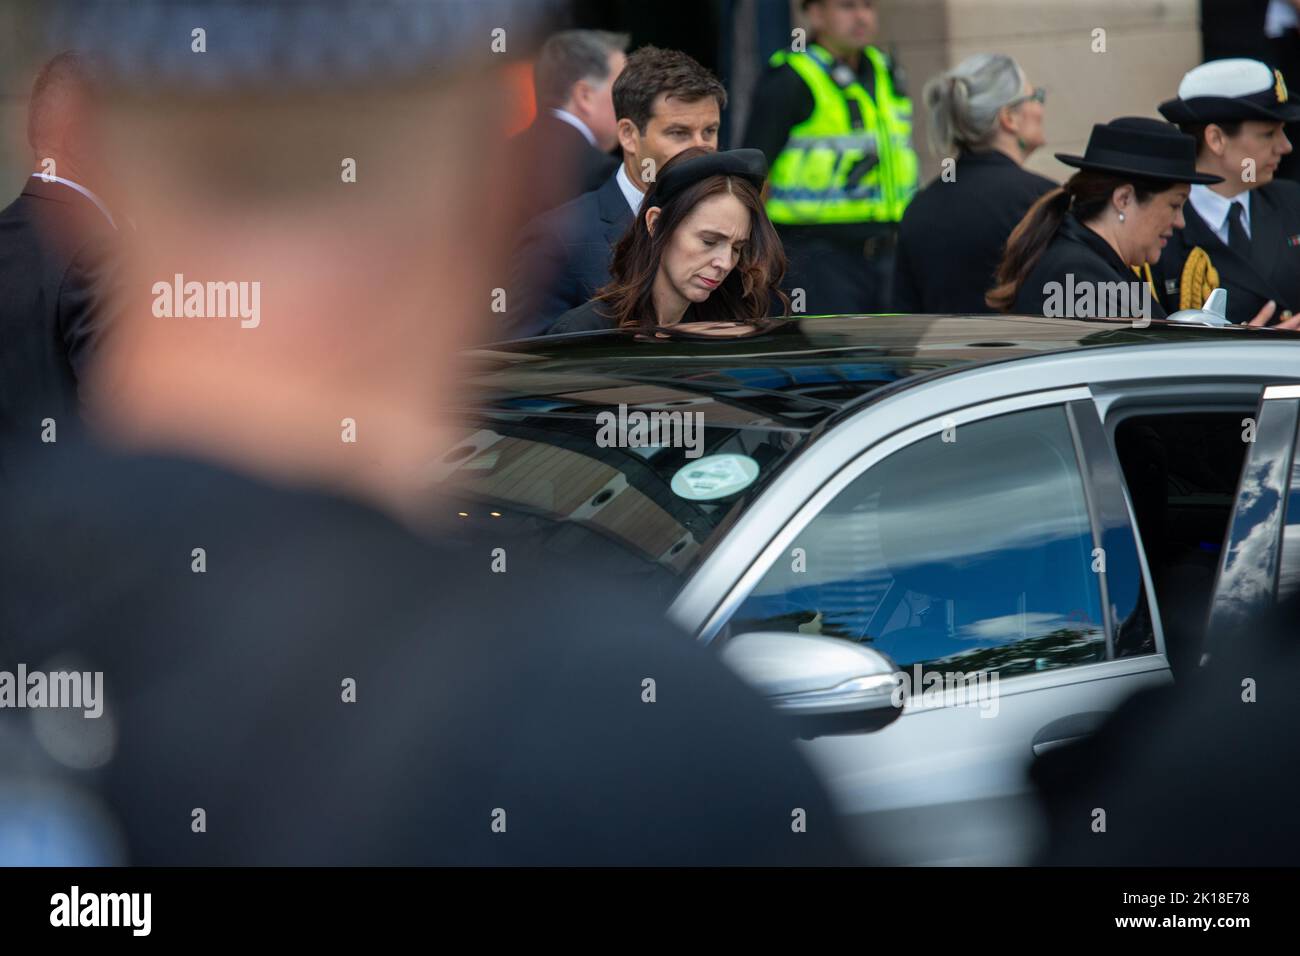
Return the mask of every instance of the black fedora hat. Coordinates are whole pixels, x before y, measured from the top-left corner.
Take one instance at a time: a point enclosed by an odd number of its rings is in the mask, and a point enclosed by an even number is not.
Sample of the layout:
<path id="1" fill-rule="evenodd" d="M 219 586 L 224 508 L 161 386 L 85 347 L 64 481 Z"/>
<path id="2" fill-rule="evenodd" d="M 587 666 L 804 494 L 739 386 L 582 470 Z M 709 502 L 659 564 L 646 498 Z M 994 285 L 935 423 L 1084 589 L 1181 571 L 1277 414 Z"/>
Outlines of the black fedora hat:
<path id="1" fill-rule="evenodd" d="M 667 202 L 690 185 L 714 175 L 732 175 L 745 179 L 758 189 L 762 189 L 767 173 L 766 156 L 758 149 L 741 148 L 725 151 L 710 152 L 706 155 L 693 157 L 671 165 L 660 172 L 651 196 L 647 200 L 650 204 L 659 205 Z"/>
<path id="2" fill-rule="evenodd" d="M 1206 123 L 1251 120 L 1270 122 L 1292 122 L 1300 119 L 1300 104 L 1291 102 L 1282 74 L 1260 61 L 1241 58 L 1232 58 L 1207 62 L 1189 71 L 1180 83 L 1177 97 L 1160 104 L 1159 110 L 1166 118 L 1183 126 L 1201 125 Z"/>
<path id="3" fill-rule="evenodd" d="M 1222 182 L 1222 177 L 1198 172 L 1195 167 L 1196 143 L 1192 137 L 1181 132 L 1170 123 L 1143 117 L 1122 117 L 1105 124 L 1094 125 L 1083 157 L 1056 153 L 1056 158 L 1067 165 L 1081 169 L 1129 175 L 1172 183 L 1207 184 Z"/>

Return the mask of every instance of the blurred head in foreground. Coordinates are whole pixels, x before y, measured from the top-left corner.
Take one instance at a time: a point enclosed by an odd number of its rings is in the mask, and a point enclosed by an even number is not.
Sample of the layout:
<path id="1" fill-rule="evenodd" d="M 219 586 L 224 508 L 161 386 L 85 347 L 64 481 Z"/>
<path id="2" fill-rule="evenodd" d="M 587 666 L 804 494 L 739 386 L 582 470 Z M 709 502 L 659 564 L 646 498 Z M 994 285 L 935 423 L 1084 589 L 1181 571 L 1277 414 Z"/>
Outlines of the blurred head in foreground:
<path id="1" fill-rule="evenodd" d="M 493 48 L 523 49 L 536 23 L 536 4 L 514 3 L 480 12 L 477 4 L 207 5 L 203 17 L 154 2 L 150 17 L 104 18 L 105 5 L 78 6 L 78 39 L 102 53 L 112 87 L 106 118 L 107 154 L 139 228 L 128 237 L 120 320 L 91 381 L 92 411 L 113 440 L 208 458 L 266 478 L 338 488 L 401 512 L 421 493 L 419 468 L 443 442 L 455 351 L 471 343 L 476 322 L 502 281 L 499 256 L 510 233 L 508 181 L 503 166 L 499 68 L 507 58 Z M 248 18 L 267 21 L 265 30 L 248 29 Z"/>
<path id="2" fill-rule="evenodd" d="M 509 2 L 444 3 L 133 6 L 130 18 L 78 14 L 86 34 L 120 47 L 109 156 L 126 180 L 136 221 L 119 331 L 97 373 L 96 406 L 107 432 L 140 455 L 69 443 L 45 449 L 22 493 L 0 501 L 0 661 L 25 660 L 58 675 L 65 652 L 102 680 L 104 713 L 59 736 L 11 730 L 22 715 L 0 716 L 0 786 L 16 767 L 20 797 L 0 796 L 0 818 L 53 803 L 32 781 L 93 788 L 120 824 L 130 862 L 148 865 L 332 863 L 410 865 L 843 861 L 847 855 L 831 807 L 776 716 L 710 653 L 662 620 L 662 606 L 585 555 L 564 555 L 510 539 L 509 575 L 482 561 L 502 533 L 465 524 L 438 536 L 414 534 L 389 517 L 433 512 L 424 489 L 461 397 L 452 364 L 501 282 L 495 256 L 509 229 L 491 59 L 495 32 L 511 50 L 527 44 Z M 95 818 L 72 809 L 52 823 L 33 813 L 8 833 L 45 833 L 74 812 L 79 826 L 54 831 L 78 861 L 101 861 L 115 841 L 82 837 Z M 644 673 L 675 690 L 651 709 L 642 695 Z M 211 58 L 174 44 L 203 22 Z M 62 745 L 63 736 L 93 747 L 94 764 Z M 4 752 L 15 738 L 33 770 Z M 791 807 L 816 825 L 791 828 Z"/>
<path id="3" fill-rule="evenodd" d="M 37 72 L 33 82 L 28 112 L 26 134 L 31 153 L 33 171 L 74 181 L 103 196 L 109 192 L 103 168 L 102 144 L 99 140 L 98 114 L 101 104 L 100 75 L 92 57 L 66 49 L 47 60 Z"/>

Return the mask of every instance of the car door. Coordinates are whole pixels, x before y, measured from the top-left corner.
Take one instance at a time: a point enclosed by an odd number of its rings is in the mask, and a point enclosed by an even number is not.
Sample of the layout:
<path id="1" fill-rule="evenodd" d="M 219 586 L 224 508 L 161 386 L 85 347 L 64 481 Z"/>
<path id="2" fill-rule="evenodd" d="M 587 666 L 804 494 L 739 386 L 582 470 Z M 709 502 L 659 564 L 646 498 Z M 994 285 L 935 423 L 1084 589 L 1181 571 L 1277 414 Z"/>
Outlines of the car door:
<path id="1" fill-rule="evenodd" d="M 1204 652 L 1211 655 L 1231 642 L 1253 640 L 1260 621 L 1279 600 L 1291 597 L 1300 586 L 1300 475 L 1295 458 L 1297 428 L 1300 423 L 1300 385 L 1273 385 L 1265 388 L 1254 420 L 1243 420 L 1243 437 L 1248 446 L 1214 590 Z"/>
<path id="2" fill-rule="evenodd" d="M 903 715 L 879 732 L 821 737 L 801 744 L 872 857 L 901 863 L 1018 862 L 1031 851 L 1038 831 L 1026 774 L 1036 754 L 1086 734 L 1123 698 L 1144 686 L 1169 680 L 1159 629 L 1148 608 L 1145 576 L 1117 468 L 1087 390 L 1074 390 L 1074 401 L 1060 401 L 1061 392 L 1002 400 L 922 422 L 867 453 L 794 518 L 740 585 L 744 590 L 718 639 L 756 631 L 792 631 L 864 642 L 889 655 L 899 667 Z"/>

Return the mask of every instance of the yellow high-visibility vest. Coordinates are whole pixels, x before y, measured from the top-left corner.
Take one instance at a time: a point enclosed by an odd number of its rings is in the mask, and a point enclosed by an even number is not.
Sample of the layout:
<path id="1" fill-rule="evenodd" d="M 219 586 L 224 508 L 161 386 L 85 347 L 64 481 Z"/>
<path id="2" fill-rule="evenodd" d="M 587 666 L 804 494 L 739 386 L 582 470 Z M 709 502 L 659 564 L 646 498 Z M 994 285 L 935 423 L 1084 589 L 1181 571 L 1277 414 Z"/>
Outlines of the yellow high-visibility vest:
<path id="1" fill-rule="evenodd" d="M 774 223 L 790 225 L 898 221 L 918 188 L 919 162 L 911 145 L 912 107 L 909 99 L 896 93 L 885 56 L 872 46 L 863 50 L 874 68 L 875 100 L 856 78 L 842 88 L 831 75 L 836 63 L 828 51 L 814 43 L 805 52 L 777 51 L 770 60 L 773 66 L 788 64 L 806 83 L 814 96 L 814 112 L 791 130 L 786 146 L 774 162 L 769 179 L 768 213 Z M 850 100 L 857 102 L 863 122 L 855 130 L 848 104 Z M 879 160 L 863 175 L 860 161 L 873 156 Z"/>

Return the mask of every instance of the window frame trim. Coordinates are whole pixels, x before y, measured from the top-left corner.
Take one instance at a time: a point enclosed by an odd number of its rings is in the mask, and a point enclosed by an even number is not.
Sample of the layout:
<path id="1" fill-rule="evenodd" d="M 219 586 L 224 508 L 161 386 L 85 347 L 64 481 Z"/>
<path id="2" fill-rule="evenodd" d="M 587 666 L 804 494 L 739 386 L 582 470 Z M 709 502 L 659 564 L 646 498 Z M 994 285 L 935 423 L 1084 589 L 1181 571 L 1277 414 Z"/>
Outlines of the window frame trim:
<path id="1" fill-rule="evenodd" d="M 1085 429 L 1091 426 L 1076 409 L 1096 407 L 1090 399 L 1066 403 L 1063 407 L 1080 474 L 1094 552 L 1100 549 L 1105 560 L 1105 553 L 1103 535 L 1099 514 L 1103 505 L 1089 478 L 1092 471 L 1091 458 L 1085 454 Z M 1109 592 L 1109 570 L 1092 573 L 1098 574 L 1099 595 L 1105 639 L 1105 661 L 1115 660 L 1114 645 L 1115 628 Z"/>
<path id="2" fill-rule="evenodd" d="M 1166 648 L 1161 611 L 1155 592 L 1147 555 L 1133 504 L 1113 442 L 1113 432 L 1109 430 L 1095 399 L 1084 402 L 1073 402 L 1066 407 L 1075 436 L 1079 458 L 1085 470 L 1084 483 L 1094 524 L 1094 539 L 1099 547 L 1104 548 L 1101 525 L 1094 509 L 1104 505 L 1125 516 L 1137 555 L 1142 583 L 1142 597 L 1146 602 L 1155 639 L 1155 654 L 1118 658 L 1114 654 L 1113 640 L 1119 623 L 1114 620 L 1109 595 L 1109 568 L 1101 581 L 1106 602 L 1105 612 L 1107 624 L 1107 660 L 1131 660 L 1149 656 L 1158 656 L 1167 661 Z"/>

